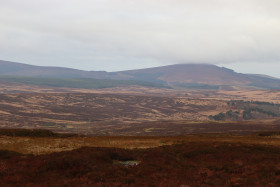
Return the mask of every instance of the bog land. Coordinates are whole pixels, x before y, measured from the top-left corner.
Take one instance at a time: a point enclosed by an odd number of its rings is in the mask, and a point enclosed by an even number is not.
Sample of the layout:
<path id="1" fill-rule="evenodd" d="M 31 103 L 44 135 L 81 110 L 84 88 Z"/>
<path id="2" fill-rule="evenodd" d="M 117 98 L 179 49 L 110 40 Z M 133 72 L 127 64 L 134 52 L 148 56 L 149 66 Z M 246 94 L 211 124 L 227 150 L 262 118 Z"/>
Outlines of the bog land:
<path id="1" fill-rule="evenodd" d="M 157 87 L 129 86 L 100 89 L 95 89 L 56 87 L 2 82 L 0 90 L 0 184 L 4 186 L 180 186 L 184 187 L 191 186 L 280 186 L 280 167 L 279 163 L 280 145 L 280 90 L 177 90 Z"/>

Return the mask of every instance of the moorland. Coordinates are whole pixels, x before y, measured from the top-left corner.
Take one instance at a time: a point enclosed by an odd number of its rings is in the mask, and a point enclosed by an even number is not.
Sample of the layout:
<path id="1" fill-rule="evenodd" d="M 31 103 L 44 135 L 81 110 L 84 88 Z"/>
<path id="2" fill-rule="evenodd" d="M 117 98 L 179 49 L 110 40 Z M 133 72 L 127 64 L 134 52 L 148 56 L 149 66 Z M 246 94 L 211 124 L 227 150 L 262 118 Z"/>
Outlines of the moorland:
<path id="1" fill-rule="evenodd" d="M 279 163 L 280 145 L 279 133 L 258 133 L 253 135 L 241 136 L 225 134 L 216 134 L 173 136 L 113 136 L 83 137 L 76 135 L 67 136 L 49 132 L 29 131 L 8 130 L 10 131 L 1 131 L 0 172 L 0 180 L 2 185 L 7 186 L 279 186 L 280 180 L 279 172 L 280 168 Z"/>
<path id="2" fill-rule="evenodd" d="M 226 69 L 209 66 L 195 66 L 197 72 L 208 72 L 202 81 L 197 83 L 189 82 L 190 70 L 178 71 L 176 76 L 170 74 L 178 68 L 189 68 L 193 66 L 174 66 L 144 70 L 109 73 L 105 72 L 87 72 L 70 69 L 36 67 L 2 62 L 3 67 L 0 72 L 0 184 L 4 186 L 179 186 L 183 187 L 192 186 L 280 186 L 280 167 L 279 163 L 280 145 L 280 92 L 278 88 L 279 80 L 263 76 L 239 74 Z M 62 75 L 61 71 L 67 73 L 61 78 L 53 75 Z M 194 77 L 198 82 L 202 77 Z M 40 73 L 46 77 L 37 77 Z M 28 73 L 34 76 L 25 77 Z M 224 75 L 228 79 L 221 80 Z M 234 82 L 222 82 L 228 80 Z"/>

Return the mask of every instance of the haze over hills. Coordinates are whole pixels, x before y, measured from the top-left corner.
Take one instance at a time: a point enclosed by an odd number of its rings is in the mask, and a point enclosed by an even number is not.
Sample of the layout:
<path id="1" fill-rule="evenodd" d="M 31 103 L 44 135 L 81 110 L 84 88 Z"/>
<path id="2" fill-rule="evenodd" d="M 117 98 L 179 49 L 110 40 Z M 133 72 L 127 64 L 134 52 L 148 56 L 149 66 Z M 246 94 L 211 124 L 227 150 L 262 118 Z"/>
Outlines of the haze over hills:
<path id="1" fill-rule="evenodd" d="M 158 67 L 135 70 L 121 71 L 117 72 L 95 71 L 86 71 L 68 68 L 56 67 L 48 67 L 36 66 L 24 64 L 5 61 L 0 61 L 0 74 L 2 77 L 0 80 L 8 76 L 14 76 L 40 78 L 65 79 L 87 79 L 87 83 L 91 79 L 99 79 L 122 80 L 136 81 L 151 82 L 155 84 L 160 84 L 177 88 L 211 89 L 232 88 L 245 87 L 267 89 L 280 89 L 280 79 L 275 78 L 264 75 L 247 74 L 237 73 L 230 69 L 208 64 L 181 64 Z M 131 82 L 130 85 L 135 83 Z"/>

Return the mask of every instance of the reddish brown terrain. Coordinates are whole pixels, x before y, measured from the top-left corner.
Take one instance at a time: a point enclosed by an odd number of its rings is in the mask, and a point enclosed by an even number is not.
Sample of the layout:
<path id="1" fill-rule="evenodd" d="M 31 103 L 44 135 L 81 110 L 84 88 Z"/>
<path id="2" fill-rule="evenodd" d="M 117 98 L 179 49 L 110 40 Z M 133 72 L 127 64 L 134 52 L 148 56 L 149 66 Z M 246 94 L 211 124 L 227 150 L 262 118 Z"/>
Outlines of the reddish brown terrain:
<path id="1" fill-rule="evenodd" d="M 92 135 L 177 135 L 196 133 L 205 133 L 232 132 L 246 134 L 257 131 L 264 130 L 279 130 L 278 122 L 279 110 L 280 106 L 264 102 L 230 101 L 184 97 L 170 97 L 109 94 L 73 93 L 20 93 L 16 94 L 0 94 L 0 114 L 1 116 L 0 127 L 5 128 L 40 128 L 51 129 L 57 132 L 67 132 Z M 249 119 L 258 119 L 263 121 L 244 121 Z M 222 122 L 209 122 L 209 120 L 219 120 Z M 250 116 L 243 116 L 246 112 Z M 240 122 L 232 122 L 236 120 Z"/>
<path id="2" fill-rule="evenodd" d="M 0 94 L 0 126 L 5 129 L 0 129 L 0 185 L 5 186 L 279 186 L 280 180 L 279 156 L 280 152 L 280 121 L 278 117 L 279 105 L 269 102 L 278 97 L 278 91 L 265 93 L 275 96 L 257 102 L 249 100 L 263 92 L 244 92 L 244 96 L 236 94 L 236 98 L 248 96 L 246 100 L 232 100 L 225 97 L 225 93 L 198 91 L 190 91 L 186 96 L 181 92 L 176 93 L 164 92 L 159 96 L 155 92 L 147 94 L 140 94 L 138 90 L 124 94 L 120 87 L 118 94 L 109 93 L 110 89 L 102 90 L 92 90 L 92 93 L 78 93 L 61 90 L 46 91 L 40 86 L 36 93 L 30 93 L 14 92 Z M 211 116 L 220 121 L 210 120 Z M 252 120 L 242 119 L 249 116 Z M 50 129 L 54 131 L 40 130 L 38 129 Z M 20 85 L 16 89 L 24 88 Z M 53 132 L 59 132 L 64 134 L 58 134 Z"/>
<path id="3" fill-rule="evenodd" d="M 184 98 L 177 98 L 146 96 L 124 95 L 73 93 L 74 94 L 66 93 L 49 94 L 41 93 L 37 94 L 32 93 L 28 94 L 0 94 L 0 111 L 2 119 L 0 123 L 1 127 L 14 127 L 37 128 L 51 128 L 55 130 L 72 130 L 81 132 L 85 130 L 90 133 L 90 129 L 100 125 L 112 125 L 118 128 L 122 125 L 147 121 L 168 120 L 208 120 L 207 112 L 214 113 L 226 107 L 224 102 L 209 100 L 203 100 Z"/>
<path id="4" fill-rule="evenodd" d="M 279 163 L 280 145 L 280 90 L 264 89 L 264 86 L 277 88 L 279 80 L 271 78 L 262 78 L 256 75 L 252 76 L 236 73 L 227 69 L 208 65 L 178 65 L 140 70 L 110 73 L 106 72 L 87 72 L 61 68 L 43 68 L 3 62 L 5 66 L 0 71 L 5 76 L 0 79 L 0 186 L 178 186 L 182 187 L 207 186 L 280 186 L 280 167 Z M 16 75 L 18 70 L 23 76 L 32 71 L 34 76 L 41 75 L 53 77 L 58 76 L 63 72 L 65 76 L 95 77 L 118 79 L 122 78 L 145 81 L 149 79 L 160 83 L 164 82 L 165 86 L 151 85 L 147 86 L 133 85 L 107 81 L 108 87 L 101 89 L 87 88 L 91 79 L 74 79 L 82 82 L 84 87 L 56 86 L 65 84 L 62 79 L 54 79 L 53 85 L 44 84 L 52 79 L 28 78 L 23 81 L 18 77 L 4 77 L 8 74 Z M 98 81 L 94 84 L 104 84 Z"/>
<path id="5" fill-rule="evenodd" d="M 253 136 L 204 135 L 173 137 L 101 137 L 90 140 L 89 137 L 73 137 L 66 138 L 58 137 L 54 134 L 44 132 L 28 133 L 14 131 L 14 139 L 18 135 L 25 136 L 24 146 L 20 147 L 33 148 L 19 152 L 4 150 L 0 151 L 0 182 L 2 186 L 278 186 L 280 185 L 279 134 L 272 134 L 266 133 Z M 35 151 L 40 148 L 32 147 L 31 140 L 33 140 L 34 144 L 40 145 L 42 140 L 49 146 L 56 145 L 51 141 L 59 139 L 63 146 L 60 145 L 60 152 L 38 155 L 30 155 L 31 150 Z M 74 145 L 79 140 L 86 139 L 85 145 L 94 147 L 85 147 L 69 151 L 62 151 L 64 146 Z M 152 147 L 159 143 L 164 146 L 142 149 L 122 149 L 127 146 L 132 145 L 137 147 L 145 142 L 151 144 L 147 147 Z M 11 138 L 10 140 L 10 148 L 18 146 Z M 110 147 L 95 147 L 101 145 Z M 56 151 L 51 146 L 49 150 Z M 124 144 L 114 144 L 118 142 Z M 4 140 L 8 141 L 7 136 Z"/>

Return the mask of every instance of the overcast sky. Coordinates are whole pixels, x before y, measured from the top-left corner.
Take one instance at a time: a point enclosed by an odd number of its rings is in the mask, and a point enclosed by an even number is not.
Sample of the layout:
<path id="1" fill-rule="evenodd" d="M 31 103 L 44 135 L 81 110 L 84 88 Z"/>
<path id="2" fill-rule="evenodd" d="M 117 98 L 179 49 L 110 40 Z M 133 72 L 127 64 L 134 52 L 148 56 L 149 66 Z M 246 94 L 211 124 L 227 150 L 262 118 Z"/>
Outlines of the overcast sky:
<path id="1" fill-rule="evenodd" d="M 61 66 L 87 70 L 102 70 L 111 71 L 150 67 L 172 64 L 185 63 L 209 63 L 231 68 L 238 72 L 251 73 L 261 73 L 280 77 L 280 0 L 0 0 L 0 59 L 37 65 L 52 66 Z"/>

